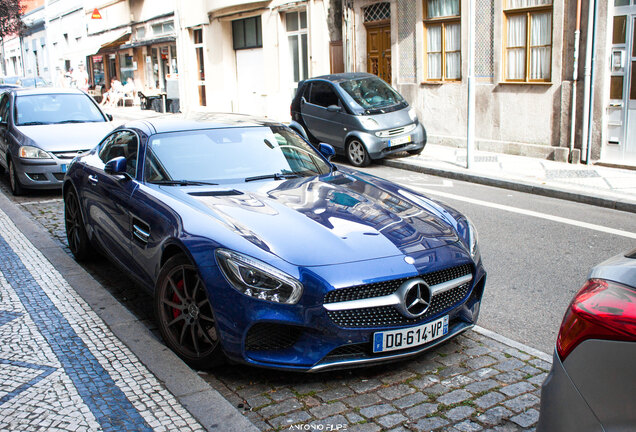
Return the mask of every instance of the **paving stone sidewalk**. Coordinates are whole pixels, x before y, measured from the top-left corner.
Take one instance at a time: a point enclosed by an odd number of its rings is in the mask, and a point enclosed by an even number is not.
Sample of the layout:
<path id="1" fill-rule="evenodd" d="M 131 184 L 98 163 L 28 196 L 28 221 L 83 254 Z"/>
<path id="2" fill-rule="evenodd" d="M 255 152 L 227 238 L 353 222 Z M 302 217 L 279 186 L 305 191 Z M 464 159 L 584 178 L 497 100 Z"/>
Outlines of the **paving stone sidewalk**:
<path id="1" fill-rule="evenodd" d="M 104 323 L 70 286 L 64 278 L 18 229 L 4 212 L 0 209 L 0 430 L 20 431 L 37 430 L 87 431 L 168 430 L 194 431 L 204 429 L 143 365 L 128 348 L 111 333 Z"/>
<path id="2" fill-rule="evenodd" d="M 236 365 L 227 366 L 198 374 L 262 431 L 289 430 L 404 431 L 533 431 L 538 418 L 540 387 L 550 367 L 549 356 L 501 338 L 497 340 L 488 332 L 469 331 L 452 341 L 416 358 L 388 365 L 316 374 L 301 374 L 272 371 Z M 62 200 L 58 197 L 45 197 L 41 202 L 24 202 L 21 207 L 38 221 L 66 248 L 62 216 Z M 128 281 L 102 275 L 104 286 L 135 313 L 141 321 L 152 329 L 155 323 L 149 310 L 140 306 L 149 301 L 147 295 Z"/>

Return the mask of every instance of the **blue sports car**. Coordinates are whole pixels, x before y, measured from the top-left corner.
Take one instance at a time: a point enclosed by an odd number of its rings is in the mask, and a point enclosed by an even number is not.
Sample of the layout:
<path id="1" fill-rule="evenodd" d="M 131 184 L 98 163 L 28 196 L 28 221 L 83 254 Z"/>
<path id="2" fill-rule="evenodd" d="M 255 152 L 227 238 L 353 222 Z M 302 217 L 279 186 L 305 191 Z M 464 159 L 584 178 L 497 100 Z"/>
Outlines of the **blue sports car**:
<path id="1" fill-rule="evenodd" d="M 256 366 L 303 371 L 315 371 L 380 363 L 418 354 L 471 328 L 477 320 L 486 277 L 479 251 L 476 232 L 471 222 L 457 211 L 394 183 L 328 162 L 335 149 L 322 143 L 318 151 L 283 124 L 232 114 L 200 114 L 196 117 L 176 117 L 131 122 L 112 131 L 96 148 L 73 159 L 64 181 L 65 220 L 69 247 L 78 260 L 87 259 L 98 249 L 154 294 L 155 310 L 162 336 L 169 347 L 195 368 L 208 368 L 227 359 Z"/>

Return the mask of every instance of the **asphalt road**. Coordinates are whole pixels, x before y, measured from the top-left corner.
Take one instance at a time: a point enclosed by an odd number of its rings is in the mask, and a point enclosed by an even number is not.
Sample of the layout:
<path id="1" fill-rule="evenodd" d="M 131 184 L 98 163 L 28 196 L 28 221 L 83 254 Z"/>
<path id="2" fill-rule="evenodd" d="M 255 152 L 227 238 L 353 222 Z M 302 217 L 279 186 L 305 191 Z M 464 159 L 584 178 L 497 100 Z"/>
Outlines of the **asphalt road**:
<path id="1" fill-rule="evenodd" d="M 480 248 L 488 276 L 479 322 L 481 326 L 550 354 L 554 346 L 563 315 L 574 294 L 579 290 L 593 266 L 616 254 L 636 248 L 636 218 L 634 214 L 567 201 L 441 178 L 373 164 L 365 171 L 407 186 L 450 205 L 470 217 L 478 229 Z"/>

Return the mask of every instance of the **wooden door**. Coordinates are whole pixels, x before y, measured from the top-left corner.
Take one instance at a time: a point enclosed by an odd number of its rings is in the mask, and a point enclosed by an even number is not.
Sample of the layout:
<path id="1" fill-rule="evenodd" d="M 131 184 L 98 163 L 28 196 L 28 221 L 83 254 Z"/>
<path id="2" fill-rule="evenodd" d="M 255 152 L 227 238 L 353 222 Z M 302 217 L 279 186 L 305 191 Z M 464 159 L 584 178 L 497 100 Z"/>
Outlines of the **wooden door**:
<path id="1" fill-rule="evenodd" d="M 377 75 L 391 85 L 391 34 L 390 23 L 388 22 L 379 22 L 370 24 L 366 24 L 367 36 L 367 72 Z"/>

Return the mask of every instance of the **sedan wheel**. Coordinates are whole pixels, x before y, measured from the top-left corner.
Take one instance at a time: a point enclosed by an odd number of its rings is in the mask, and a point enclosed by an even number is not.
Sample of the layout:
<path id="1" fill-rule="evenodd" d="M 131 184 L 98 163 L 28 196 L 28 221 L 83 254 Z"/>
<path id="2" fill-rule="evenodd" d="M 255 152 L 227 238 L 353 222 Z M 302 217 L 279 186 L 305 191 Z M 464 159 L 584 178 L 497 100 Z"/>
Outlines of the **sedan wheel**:
<path id="1" fill-rule="evenodd" d="M 8 160 L 9 176 L 10 188 L 13 195 L 18 196 L 24 194 L 24 189 L 21 184 L 16 171 L 14 164 L 11 159 Z"/>
<path id="2" fill-rule="evenodd" d="M 155 309 L 161 334 L 168 346 L 190 365 L 195 368 L 206 369 L 222 363 L 224 357 L 221 351 L 218 334 L 211 305 L 208 299 L 206 288 L 196 269 L 184 255 L 176 255 L 168 260 L 161 269 L 155 290 Z"/>
<path id="3" fill-rule="evenodd" d="M 361 167 L 368 166 L 371 161 L 367 151 L 364 145 L 359 140 L 355 139 L 348 142 L 347 147 L 347 157 L 351 164 L 357 167 Z"/>
<path id="4" fill-rule="evenodd" d="M 66 193 L 64 200 L 64 210 L 66 234 L 69 248 L 78 261 L 83 261 L 92 257 L 94 252 L 91 244 L 85 229 L 84 223 L 81 212 L 77 195 L 72 189 Z"/>

